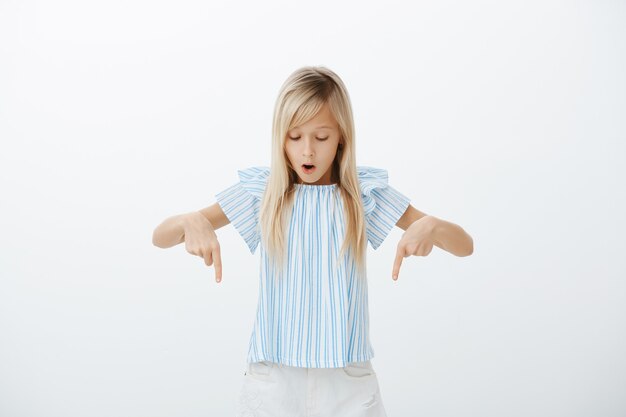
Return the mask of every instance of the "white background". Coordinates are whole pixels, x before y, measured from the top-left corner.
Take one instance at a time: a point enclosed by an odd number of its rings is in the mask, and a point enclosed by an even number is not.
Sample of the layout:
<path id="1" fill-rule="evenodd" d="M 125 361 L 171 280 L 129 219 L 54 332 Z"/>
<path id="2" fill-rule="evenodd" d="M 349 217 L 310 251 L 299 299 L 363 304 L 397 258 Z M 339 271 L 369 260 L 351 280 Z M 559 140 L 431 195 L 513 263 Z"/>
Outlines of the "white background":
<path id="1" fill-rule="evenodd" d="M 151 243 L 153 229 L 168 216 L 203 208 L 215 202 L 214 194 L 237 182 L 237 168 L 269 164 L 272 111 L 281 84 L 291 72 L 303 65 L 325 65 L 341 75 L 351 95 L 356 124 L 357 164 L 388 168 L 390 182 L 420 210 L 462 226 L 474 239 L 474 255 L 460 258 L 435 247 L 429 256 L 404 258 L 398 283 L 390 277 L 400 229 L 395 228 L 379 249 L 368 253 L 372 345 L 382 396 L 388 416 L 560 417 L 626 415 L 626 267 L 625 257 L 626 55 L 626 4 L 622 1 L 466 1 L 349 3 L 273 1 L 0 1 L 0 415 L 10 417 L 189 417 L 234 415 L 256 308 L 259 253 L 252 256 L 232 225 L 217 231 L 222 248 L 223 282 L 216 284 L 214 269 L 185 251 L 184 245 L 162 250 Z"/>

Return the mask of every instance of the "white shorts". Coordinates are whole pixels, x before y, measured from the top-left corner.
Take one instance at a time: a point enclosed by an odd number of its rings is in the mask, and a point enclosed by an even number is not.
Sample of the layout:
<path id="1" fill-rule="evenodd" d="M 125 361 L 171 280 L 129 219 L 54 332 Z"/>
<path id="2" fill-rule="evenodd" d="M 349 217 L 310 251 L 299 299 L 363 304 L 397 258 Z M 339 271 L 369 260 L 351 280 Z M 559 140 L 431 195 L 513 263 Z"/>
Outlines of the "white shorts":
<path id="1" fill-rule="evenodd" d="M 376 374 L 369 360 L 362 362 L 353 362 L 344 367 L 334 368 L 309 368 L 293 367 L 267 361 L 248 363 L 246 369 L 237 407 L 237 417 L 386 417 Z"/>

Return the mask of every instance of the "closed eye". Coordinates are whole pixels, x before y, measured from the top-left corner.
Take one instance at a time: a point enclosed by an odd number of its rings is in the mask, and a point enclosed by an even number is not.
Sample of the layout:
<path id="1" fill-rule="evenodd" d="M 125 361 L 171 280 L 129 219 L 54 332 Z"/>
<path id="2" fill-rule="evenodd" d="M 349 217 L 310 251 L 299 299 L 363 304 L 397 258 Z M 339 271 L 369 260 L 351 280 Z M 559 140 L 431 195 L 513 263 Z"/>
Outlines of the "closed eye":
<path id="1" fill-rule="evenodd" d="M 324 137 L 326 138 L 315 138 L 321 141 L 324 141 L 328 139 L 328 137 Z M 299 137 L 294 137 L 296 138 L 290 137 L 289 138 L 289 139 L 294 140 L 298 140 L 301 138 Z"/>

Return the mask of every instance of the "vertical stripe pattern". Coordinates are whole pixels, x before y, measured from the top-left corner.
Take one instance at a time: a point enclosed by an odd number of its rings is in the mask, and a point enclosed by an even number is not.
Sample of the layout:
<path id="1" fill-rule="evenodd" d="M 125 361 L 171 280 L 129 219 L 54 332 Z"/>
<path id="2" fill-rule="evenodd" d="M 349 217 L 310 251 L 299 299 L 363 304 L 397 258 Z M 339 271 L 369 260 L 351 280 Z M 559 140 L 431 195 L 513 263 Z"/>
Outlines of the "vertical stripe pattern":
<path id="1" fill-rule="evenodd" d="M 239 171 L 240 181 L 216 195 L 217 201 L 252 253 L 260 246 L 260 275 L 257 314 L 249 344 L 247 362 L 270 361 L 290 366 L 316 368 L 343 367 L 349 362 L 370 360 L 374 355 L 369 336 L 369 315 L 366 277 L 359 277 L 353 260 L 346 255 L 340 261 L 338 257 L 345 235 L 346 227 L 341 196 L 337 184 L 321 185 L 295 184 L 294 202 L 288 227 L 287 264 L 285 270 L 275 269 L 268 259 L 260 238 L 260 229 L 258 224 L 260 203 L 269 173 L 268 167 L 253 167 Z M 368 240 L 374 249 L 378 248 L 409 205 L 409 199 L 388 185 L 386 170 L 370 167 L 357 167 L 365 212 Z"/>

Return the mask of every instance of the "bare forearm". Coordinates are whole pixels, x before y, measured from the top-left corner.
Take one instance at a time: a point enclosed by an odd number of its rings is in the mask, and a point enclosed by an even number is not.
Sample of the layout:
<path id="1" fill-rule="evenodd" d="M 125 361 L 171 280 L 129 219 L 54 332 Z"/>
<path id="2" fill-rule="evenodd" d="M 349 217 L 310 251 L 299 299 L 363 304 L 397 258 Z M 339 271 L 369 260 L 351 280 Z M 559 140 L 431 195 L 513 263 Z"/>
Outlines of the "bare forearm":
<path id="1" fill-rule="evenodd" d="M 465 232 L 465 230 L 456 224 L 431 216 L 432 236 L 435 245 L 457 256 L 470 256 L 473 252 L 473 240 L 471 236 Z"/>
<path id="2" fill-rule="evenodd" d="M 184 241 L 184 227 L 183 223 L 188 213 L 169 217 L 162 222 L 159 226 L 157 226 L 153 233 L 152 241 L 155 246 L 162 248 L 168 248 L 176 245 Z"/>

